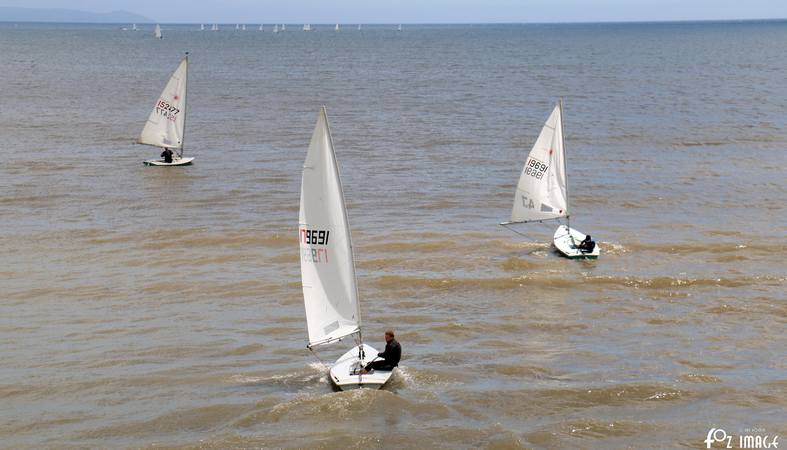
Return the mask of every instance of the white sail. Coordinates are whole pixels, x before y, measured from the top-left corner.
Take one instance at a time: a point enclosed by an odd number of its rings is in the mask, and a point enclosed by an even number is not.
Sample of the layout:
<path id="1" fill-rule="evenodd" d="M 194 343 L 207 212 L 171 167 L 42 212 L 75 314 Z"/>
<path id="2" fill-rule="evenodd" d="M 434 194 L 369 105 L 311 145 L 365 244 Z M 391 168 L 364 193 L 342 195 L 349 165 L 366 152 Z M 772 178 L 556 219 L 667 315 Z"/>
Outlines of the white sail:
<path id="1" fill-rule="evenodd" d="M 358 27 L 358 31 L 361 31 L 361 24 L 359 24 Z"/>
<path id="2" fill-rule="evenodd" d="M 287 25 L 283 24 L 281 26 L 281 31 L 286 31 L 286 26 Z"/>
<path id="3" fill-rule="evenodd" d="M 350 233 L 343 193 L 325 109 L 324 106 L 320 111 L 303 168 L 299 221 L 299 236 L 302 282 L 310 346 L 329 342 L 360 331 L 360 314 Z"/>
<path id="4" fill-rule="evenodd" d="M 159 39 L 163 38 L 162 37 L 162 32 L 159 24 L 158 23 L 155 27 L 154 34 L 155 37 Z"/>
<path id="5" fill-rule="evenodd" d="M 279 31 L 278 25 L 277 23 L 274 27 L 273 32 L 274 33 L 278 33 Z"/>
<path id="6" fill-rule="evenodd" d="M 259 25 L 259 31 L 263 31 L 263 25 L 261 25 L 263 24 Z"/>
<path id="7" fill-rule="evenodd" d="M 203 24 L 201 24 L 200 30 L 203 31 L 205 30 L 205 25 Z"/>
<path id="8" fill-rule="evenodd" d="M 186 102 L 188 62 L 188 55 L 181 60 L 178 67 L 172 75 L 156 103 L 142 131 L 138 143 L 173 149 L 182 149 L 185 126 Z"/>
<path id="9" fill-rule="evenodd" d="M 244 23 L 241 28 L 243 30 L 241 31 L 246 31 L 246 26 Z"/>
<path id="10" fill-rule="evenodd" d="M 398 26 L 398 31 L 402 31 L 402 26 L 400 23 Z"/>
<path id="11" fill-rule="evenodd" d="M 212 29 L 212 31 L 219 31 L 218 25 L 217 24 L 213 24 Z"/>
<path id="12" fill-rule="evenodd" d="M 303 27 L 303 31 L 311 31 L 311 27 L 310 24 L 304 24 Z"/>
<path id="13" fill-rule="evenodd" d="M 240 25 L 238 24 L 236 24 L 235 30 L 238 31 L 240 29 Z"/>
<path id="14" fill-rule="evenodd" d="M 517 222 L 553 219 L 567 216 L 567 186 L 565 168 L 565 157 L 562 127 L 562 109 L 558 103 L 549 117 L 528 156 L 517 186 L 511 217 L 511 222 Z"/>
<path id="15" fill-rule="evenodd" d="M 138 28 L 136 24 L 133 24 L 132 27 L 132 31 L 138 31 Z"/>
<path id="16" fill-rule="evenodd" d="M 338 23 L 335 26 L 335 31 L 340 31 L 340 27 Z"/>

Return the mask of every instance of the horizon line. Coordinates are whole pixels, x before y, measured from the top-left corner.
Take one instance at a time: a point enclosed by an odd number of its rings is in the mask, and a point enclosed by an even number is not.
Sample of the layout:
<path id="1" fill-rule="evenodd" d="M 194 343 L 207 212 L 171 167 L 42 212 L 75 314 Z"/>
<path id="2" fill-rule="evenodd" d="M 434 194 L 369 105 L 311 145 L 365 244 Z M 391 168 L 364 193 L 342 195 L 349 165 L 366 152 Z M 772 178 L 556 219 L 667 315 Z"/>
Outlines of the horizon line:
<path id="1" fill-rule="evenodd" d="M 126 22 L 96 22 L 74 21 L 17 21 L 0 19 L 0 23 L 7 24 L 18 24 L 22 23 L 37 24 L 62 24 L 85 25 L 124 25 L 130 23 L 175 25 L 190 25 L 213 24 L 221 25 L 250 24 L 275 25 L 279 24 L 294 25 L 304 24 L 319 25 L 351 24 L 372 25 L 549 25 L 572 24 L 656 24 L 679 23 L 725 23 L 748 22 L 776 22 L 787 21 L 787 17 L 780 18 L 754 18 L 732 19 L 676 19 L 654 20 L 619 20 L 589 21 L 519 22 L 497 21 L 481 22 L 357 22 L 310 22 L 306 21 L 300 22 L 257 22 L 253 21 L 239 22 L 234 21 L 226 22 L 205 21 L 201 22 L 168 22 L 152 20 L 148 21 Z"/>

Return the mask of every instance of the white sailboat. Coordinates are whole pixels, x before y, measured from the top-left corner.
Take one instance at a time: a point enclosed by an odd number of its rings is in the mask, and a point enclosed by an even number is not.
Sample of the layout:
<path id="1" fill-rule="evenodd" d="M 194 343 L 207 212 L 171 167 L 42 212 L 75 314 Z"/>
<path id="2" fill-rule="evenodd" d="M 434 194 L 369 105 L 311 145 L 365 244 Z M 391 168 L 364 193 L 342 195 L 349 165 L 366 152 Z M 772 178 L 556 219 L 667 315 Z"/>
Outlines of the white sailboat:
<path id="1" fill-rule="evenodd" d="M 357 29 L 359 30 L 357 31 L 361 31 L 362 27 L 361 29 L 361 24 L 359 24 Z"/>
<path id="2" fill-rule="evenodd" d="M 397 31 L 401 32 L 402 30 L 402 26 L 403 25 L 399 24 L 397 30 Z"/>
<path id="3" fill-rule="evenodd" d="M 360 309 L 349 225 L 339 173 L 325 107 L 321 107 L 303 168 L 301 191 L 299 221 L 299 232 L 301 271 L 309 343 L 307 347 L 312 350 L 317 346 L 335 343 L 345 338 L 357 335 L 357 344 L 337 360 L 329 371 L 331 380 L 339 389 L 378 388 L 387 382 L 393 372 L 376 370 L 367 374 L 360 374 L 360 368 L 377 357 L 378 352 L 362 341 Z"/>
<path id="4" fill-rule="evenodd" d="M 338 23 L 335 26 L 335 31 L 340 31 L 340 27 Z"/>
<path id="5" fill-rule="evenodd" d="M 132 24 L 132 31 L 138 31 L 138 28 L 136 24 Z"/>
<path id="6" fill-rule="evenodd" d="M 163 38 L 161 28 L 159 24 L 158 24 L 155 26 L 154 33 L 155 38 L 160 39 L 162 39 Z"/>
<path id="7" fill-rule="evenodd" d="M 304 24 L 303 27 L 303 31 L 312 31 L 310 24 Z"/>
<path id="8" fill-rule="evenodd" d="M 518 182 L 510 221 L 500 224 L 504 226 L 521 223 L 538 222 L 555 219 L 566 218 L 568 225 L 560 225 L 553 236 L 554 245 L 561 253 L 570 258 L 597 258 L 601 252 L 597 244 L 592 251 L 584 251 L 578 248 L 578 244 L 585 238 L 584 234 L 570 227 L 565 150 L 563 130 L 563 117 L 562 101 L 560 101 L 551 113 L 528 156 Z"/>
<path id="9" fill-rule="evenodd" d="M 183 147 L 185 131 L 187 82 L 188 68 L 188 52 L 186 54 L 172 75 L 156 103 L 138 139 L 138 143 L 173 150 L 173 160 L 170 164 L 161 159 L 144 161 L 144 165 L 155 166 L 179 166 L 191 164 L 195 157 L 183 157 Z"/>
<path id="10" fill-rule="evenodd" d="M 286 25 L 284 24 L 281 25 L 281 30 L 282 32 L 286 31 Z"/>
<path id="11" fill-rule="evenodd" d="M 279 28 L 277 23 L 276 25 L 274 25 L 273 33 L 277 33 L 279 32 Z"/>
<path id="12" fill-rule="evenodd" d="M 212 31 L 219 31 L 218 25 L 217 24 L 213 24 L 211 30 Z"/>
<path id="13" fill-rule="evenodd" d="M 205 25 L 203 24 L 201 24 L 200 29 L 200 31 L 204 31 L 205 29 Z"/>
<path id="14" fill-rule="evenodd" d="M 261 32 L 265 30 L 263 30 L 263 26 L 261 23 L 259 26 L 259 31 Z"/>
<path id="15" fill-rule="evenodd" d="M 244 23 L 241 28 L 242 31 L 246 31 L 246 26 Z"/>
<path id="16" fill-rule="evenodd" d="M 238 24 L 236 24 L 235 29 L 237 31 L 241 30 L 240 29 L 240 25 Z"/>

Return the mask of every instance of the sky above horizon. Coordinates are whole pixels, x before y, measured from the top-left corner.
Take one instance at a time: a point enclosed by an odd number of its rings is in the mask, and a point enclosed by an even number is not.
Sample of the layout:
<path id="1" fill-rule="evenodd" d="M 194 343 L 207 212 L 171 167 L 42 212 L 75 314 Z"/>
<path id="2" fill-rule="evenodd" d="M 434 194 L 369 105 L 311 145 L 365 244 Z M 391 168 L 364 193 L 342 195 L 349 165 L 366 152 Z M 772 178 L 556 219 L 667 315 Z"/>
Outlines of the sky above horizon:
<path id="1" fill-rule="evenodd" d="M 179 23 L 400 23 L 569 22 L 762 19 L 787 18 L 787 0 L 398 0 L 390 2 L 377 2 L 366 0 L 290 0 L 284 1 L 262 0 L 225 0 L 221 2 L 205 2 L 181 0 L 76 0 L 0 0 L 0 6 L 35 8 L 63 8 L 102 13 L 117 10 L 123 10 L 145 16 L 155 21 Z"/>

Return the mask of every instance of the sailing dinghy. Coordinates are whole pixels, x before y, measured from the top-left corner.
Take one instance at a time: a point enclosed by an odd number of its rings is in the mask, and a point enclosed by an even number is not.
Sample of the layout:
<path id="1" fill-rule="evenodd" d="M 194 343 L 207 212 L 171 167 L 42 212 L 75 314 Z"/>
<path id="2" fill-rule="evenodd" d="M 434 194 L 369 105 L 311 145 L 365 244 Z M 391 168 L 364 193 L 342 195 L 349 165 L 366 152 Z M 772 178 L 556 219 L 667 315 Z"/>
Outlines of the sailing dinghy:
<path id="1" fill-rule="evenodd" d="M 183 157 L 183 144 L 185 129 L 188 58 L 187 52 L 178 67 L 172 75 L 156 103 L 138 139 L 138 143 L 173 150 L 174 154 L 172 162 L 167 164 L 163 159 L 143 161 L 145 165 L 154 166 L 181 166 L 191 164 L 195 157 Z"/>
<path id="2" fill-rule="evenodd" d="M 154 32 L 154 37 L 158 39 L 162 39 L 163 37 L 160 25 L 158 23 L 155 27 Z"/>
<path id="3" fill-rule="evenodd" d="M 340 389 L 379 388 L 387 382 L 393 372 L 376 370 L 367 374 L 361 374 L 360 369 L 377 357 L 378 351 L 362 341 L 360 309 L 348 217 L 325 107 L 320 110 L 303 168 L 299 220 L 299 238 L 302 282 L 309 342 L 307 346 L 312 352 L 316 346 L 333 344 L 351 336 L 356 337 L 356 345 L 339 358 L 330 369 L 330 380 Z"/>
<path id="4" fill-rule="evenodd" d="M 554 245 L 564 256 L 574 259 L 595 259 L 600 255 L 600 249 L 597 244 L 590 252 L 581 250 L 578 245 L 586 236 L 577 230 L 570 228 L 570 218 L 568 210 L 568 197 L 565 150 L 562 118 L 563 112 L 561 100 L 556 106 L 547 120 L 529 154 L 519 180 L 517 187 L 510 221 L 500 224 L 506 226 L 522 223 L 539 222 L 555 219 L 566 218 L 568 224 L 559 226 L 553 236 Z"/>

